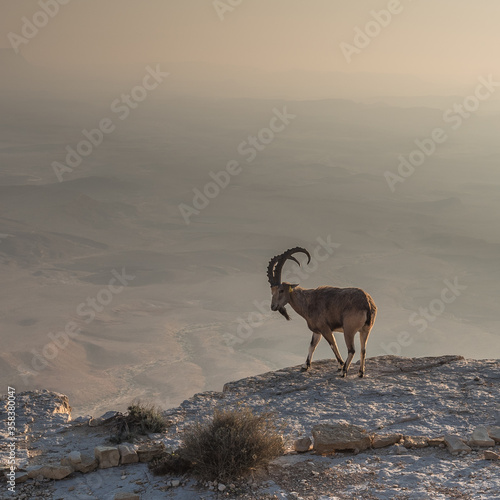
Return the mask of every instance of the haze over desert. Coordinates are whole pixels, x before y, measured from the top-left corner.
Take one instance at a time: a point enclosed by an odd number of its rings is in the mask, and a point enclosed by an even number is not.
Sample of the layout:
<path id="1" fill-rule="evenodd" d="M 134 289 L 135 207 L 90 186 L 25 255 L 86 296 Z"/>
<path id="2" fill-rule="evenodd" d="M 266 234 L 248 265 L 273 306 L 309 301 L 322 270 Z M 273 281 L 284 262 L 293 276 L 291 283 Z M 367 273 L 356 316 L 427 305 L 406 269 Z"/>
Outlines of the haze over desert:
<path id="1" fill-rule="evenodd" d="M 356 2 L 356 7 L 318 0 L 307 5 L 297 1 L 245 2 L 220 10 L 211 2 L 108 1 L 102 6 L 82 1 L 58 2 L 44 24 L 44 2 L 19 1 L 1 4 L 0 159 L 0 327 L 4 344 L 0 358 L 0 383 L 18 390 L 47 389 L 68 395 L 76 415 L 111 409 L 124 410 L 135 397 L 152 401 L 164 408 L 176 406 L 196 392 L 221 389 L 225 382 L 304 363 L 311 336 L 305 321 L 292 311 L 290 323 L 270 309 L 271 297 L 265 271 L 271 257 L 299 245 L 313 255 L 310 265 L 288 262 L 283 270 L 286 280 L 310 289 L 322 285 L 364 288 L 375 300 L 379 313 L 367 346 L 367 375 L 370 357 L 388 354 L 408 357 L 454 355 L 478 359 L 499 357 L 498 317 L 500 176 L 499 170 L 500 78 L 496 54 L 498 31 L 493 21 L 500 7 L 491 0 L 474 7 L 469 3 Z M 322 340 L 314 359 L 332 358 L 330 347 Z M 368 32 L 369 44 L 356 46 L 356 34 Z M 343 357 L 348 354 L 341 334 L 335 334 Z M 41 25 L 30 32 L 25 20 Z M 345 43 L 355 48 L 346 59 Z"/>

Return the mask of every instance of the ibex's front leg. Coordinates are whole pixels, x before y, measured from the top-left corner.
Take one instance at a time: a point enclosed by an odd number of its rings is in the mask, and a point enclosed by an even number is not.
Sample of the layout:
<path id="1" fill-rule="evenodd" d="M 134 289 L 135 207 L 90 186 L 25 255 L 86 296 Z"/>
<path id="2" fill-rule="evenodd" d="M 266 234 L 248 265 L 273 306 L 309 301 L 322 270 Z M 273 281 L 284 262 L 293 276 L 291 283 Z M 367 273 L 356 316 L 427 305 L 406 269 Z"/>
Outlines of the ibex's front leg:
<path id="1" fill-rule="evenodd" d="M 326 330 L 322 332 L 324 339 L 326 339 L 335 355 L 336 358 L 339 364 L 338 369 L 338 371 L 341 371 L 344 365 L 344 362 L 340 353 L 332 331 Z"/>
<path id="2" fill-rule="evenodd" d="M 314 352 L 321 338 L 321 334 L 317 333 L 313 333 L 310 344 L 309 349 L 308 355 L 305 363 L 301 366 L 302 371 L 307 371 L 310 367 L 313 355 Z"/>

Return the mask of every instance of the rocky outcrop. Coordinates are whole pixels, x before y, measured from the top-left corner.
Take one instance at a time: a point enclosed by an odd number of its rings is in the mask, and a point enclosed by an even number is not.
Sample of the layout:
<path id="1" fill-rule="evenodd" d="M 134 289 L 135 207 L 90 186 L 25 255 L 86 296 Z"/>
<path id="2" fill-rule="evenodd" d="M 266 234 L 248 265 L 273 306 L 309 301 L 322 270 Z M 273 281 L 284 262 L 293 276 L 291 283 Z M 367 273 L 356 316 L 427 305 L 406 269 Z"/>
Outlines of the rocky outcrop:
<path id="1" fill-rule="evenodd" d="M 113 498 L 118 494 L 133 498 L 165 498 L 165 491 L 174 488 L 189 488 L 194 484 L 184 477 L 155 478 L 147 472 L 147 462 L 165 450 L 173 450 L 180 444 L 185 427 L 211 416 L 216 407 L 231 409 L 249 405 L 256 413 L 271 411 L 289 446 L 287 454 L 271 464 L 270 471 L 274 487 L 283 489 L 285 495 L 315 487 L 303 496 L 318 497 L 333 490 L 342 499 L 362 496 L 361 490 L 348 490 L 359 479 L 358 488 L 371 484 L 362 471 L 376 471 L 377 482 L 372 484 L 371 493 L 385 486 L 392 489 L 396 478 L 392 475 L 394 456 L 413 473 L 404 480 L 418 498 L 433 497 L 433 485 L 438 481 L 419 468 L 422 462 L 429 464 L 425 470 L 443 474 L 441 481 L 460 483 L 464 477 L 498 457 L 500 450 L 500 421 L 495 406 L 500 398 L 500 363 L 495 360 L 473 361 L 454 356 L 414 359 L 384 356 L 367 360 L 367 378 L 337 378 L 332 360 L 315 362 L 306 374 L 298 367 L 287 368 L 226 384 L 223 392 L 208 392 L 197 394 L 177 407 L 164 411 L 165 418 L 172 424 L 165 433 L 142 438 L 136 442 L 111 446 L 109 440 L 113 421 L 119 413 L 113 411 L 96 418 L 88 416 L 72 419 L 69 403 L 65 396 L 44 391 L 33 391 L 18 395 L 17 418 L 22 439 L 18 441 L 17 469 L 14 481 L 27 498 L 37 498 L 36 487 L 54 490 L 54 498 L 86 498 L 90 487 L 95 498 Z M 475 479 L 460 486 L 469 497 L 495 498 L 483 493 L 500 487 L 500 480 L 484 468 Z M 0 427 L 0 463 L 7 469 L 7 438 Z M 235 493 L 234 485 L 224 485 L 224 495 L 230 498 L 246 498 Z M 222 494 L 219 484 L 208 486 L 207 494 Z M 0 400 L 0 421 L 6 418 L 4 404 Z M 261 487 L 251 483 L 253 495 Z M 340 481 L 346 493 L 335 485 Z M 82 473 L 90 475 L 82 481 Z M 107 484 L 102 484 L 103 473 Z M 148 473 L 148 484 L 143 483 Z"/>

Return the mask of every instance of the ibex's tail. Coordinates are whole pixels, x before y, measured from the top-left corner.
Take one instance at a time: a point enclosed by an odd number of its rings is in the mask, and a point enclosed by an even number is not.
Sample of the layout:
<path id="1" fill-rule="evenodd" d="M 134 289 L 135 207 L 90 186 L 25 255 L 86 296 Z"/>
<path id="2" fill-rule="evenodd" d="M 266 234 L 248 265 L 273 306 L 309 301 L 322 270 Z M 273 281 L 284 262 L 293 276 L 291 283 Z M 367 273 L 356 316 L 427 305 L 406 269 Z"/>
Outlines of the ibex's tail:
<path id="1" fill-rule="evenodd" d="M 368 325 L 373 326 L 376 316 L 377 312 L 377 308 L 373 300 L 369 294 L 366 294 L 368 303 L 367 319 L 365 324 Z"/>

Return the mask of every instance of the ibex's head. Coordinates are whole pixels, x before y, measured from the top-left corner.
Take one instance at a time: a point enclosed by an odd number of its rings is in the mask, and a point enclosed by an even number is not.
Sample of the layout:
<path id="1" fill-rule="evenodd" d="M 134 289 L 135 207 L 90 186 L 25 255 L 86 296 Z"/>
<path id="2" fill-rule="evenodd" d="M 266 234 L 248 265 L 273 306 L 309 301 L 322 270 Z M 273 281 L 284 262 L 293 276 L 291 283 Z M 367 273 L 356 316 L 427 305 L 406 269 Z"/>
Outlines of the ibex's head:
<path id="1" fill-rule="evenodd" d="M 287 320 L 291 320 L 285 308 L 286 304 L 290 301 L 290 295 L 298 284 L 292 284 L 285 282 L 281 283 L 281 273 L 283 265 L 288 259 L 293 261 L 300 265 L 299 261 L 293 256 L 294 253 L 301 252 L 307 255 L 309 264 L 311 257 L 308 251 L 300 247 L 296 247 L 289 250 L 280 255 L 273 257 L 269 263 L 267 273 L 268 278 L 271 288 L 272 296 L 271 309 L 274 311 L 279 311 Z"/>

